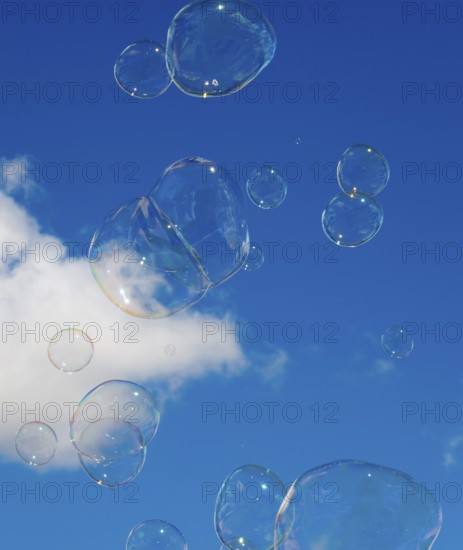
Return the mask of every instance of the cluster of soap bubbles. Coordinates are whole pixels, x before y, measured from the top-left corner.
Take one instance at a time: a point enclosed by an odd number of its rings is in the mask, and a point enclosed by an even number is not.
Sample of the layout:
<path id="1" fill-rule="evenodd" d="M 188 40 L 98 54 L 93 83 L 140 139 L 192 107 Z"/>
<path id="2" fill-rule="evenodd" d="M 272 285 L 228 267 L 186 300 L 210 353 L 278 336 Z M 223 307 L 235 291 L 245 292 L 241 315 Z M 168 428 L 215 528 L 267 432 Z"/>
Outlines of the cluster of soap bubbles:
<path id="1" fill-rule="evenodd" d="M 126 545 L 126 550 L 189 550 L 182 533 L 173 525 L 163 520 L 156 519 L 142 522 L 133 528 L 128 537 Z"/>
<path id="2" fill-rule="evenodd" d="M 396 470 L 355 460 L 341 460 L 309 470 L 297 478 L 286 490 L 282 481 L 271 470 L 258 466 L 244 466 L 234 471 L 223 483 L 217 497 L 215 512 L 215 523 L 217 535 L 223 544 L 223 549 L 236 550 L 300 550 L 322 548 L 326 550 L 354 549 L 363 550 L 383 550 L 417 548 L 426 550 L 431 548 L 441 529 L 442 513 L 438 498 L 423 499 L 419 489 L 421 485 L 408 475 Z"/>
<path id="3" fill-rule="evenodd" d="M 238 92 L 256 77 L 272 60 L 276 50 L 276 37 L 272 25 L 263 15 L 257 19 L 248 14 L 254 13 L 251 5 L 241 0 L 194 0 L 179 11 L 172 21 L 168 29 L 166 47 L 156 41 L 145 40 L 134 43 L 125 48 L 115 63 L 114 72 L 116 81 L 123 90 L 132 96 L 146 99 L 158 97 L 168 89 L 172 81 L 185 94 L 202 98 L 223 96 Z"/>
<path id="4" fill-rule="evenodd" d="M 369 241 L 375 236 L 382 227 L 384 216 L 382 206 L 373 198 L 383 190 L 389 181 L 390 173 L 388 162 L 381 153 L 369 146 L 360 144 L 351 146 L 343 153 L 337 167 L 337 177 L 340 188 L 343 192 L 332 199 L 325 208 L 322 215 L 322 226 L 325 233 L 330 240 L 340 246 L 349 247 L 356 247 Z"/>
<path id="5" fill-rule="evenodd" d="M 400 359 L 408 357 L 414 349 L 414 338 L 404 329 L 402 325 L 393 325 L 384 332 L 381 338 L 382 346 L 384 350 L 391 358 Z"/>
<path id="6" fill-rule="evenodd" d="M 89 477 L 101 485 L 111 487 L 132 481 L 140 473 L 146 458 L 147 446 L 156 434 L 161 416 L 154 399 L 146 388 L 130 381 L 112 380 L 98 385 L 83 397 L 73 415 L 70 425 L 71 440 L 77 451 L 81 466 Z"/>
<path id="7" fill-rule="evenodd" d="M 79 371 L 86 367 L 92 359 L 94 351 L 94 346 L 87 334 L 80 330 L 73 328 L 63 330 L 57 333 L 51 340 L 48 347 L 48 356 L 52 364 L 60 371 L 71 374 Z"/>

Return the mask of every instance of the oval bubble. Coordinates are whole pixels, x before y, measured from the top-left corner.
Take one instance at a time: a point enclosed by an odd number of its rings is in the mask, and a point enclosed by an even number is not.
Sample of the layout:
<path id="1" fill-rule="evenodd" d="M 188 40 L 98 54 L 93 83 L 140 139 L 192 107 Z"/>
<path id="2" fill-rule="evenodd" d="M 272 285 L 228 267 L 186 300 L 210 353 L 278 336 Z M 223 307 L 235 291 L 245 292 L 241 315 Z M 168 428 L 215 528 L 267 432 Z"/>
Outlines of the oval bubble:
<path id="1" fill-rule="evenodd" d="M 134 97 L 145 99 L 155 98 L 164 93 L 169 87 L 172 81 L 167 69 L 166 60 L 166 52 L 164 46 L 152 40 L 143 40 L 130 45 L 123 50 L 116 62 L 114 68 L 114 76 L 117 83 L 123 91 Z"/>
<path id="2" fill-rule="evenodd" d="M 55 454 L 57 446 L 57 438 L 53 429 L 47 424 L 40 422 L 30 422 L 23 425 L 18 431 L 15 442 L 16 449 L 18 454 L 25 462 L 31 466 L 41 466 L 50 462 L 53 458 Z"/>
<path id="3" fill-rule="evenodd" d="M 149 198 L 138 198 L 124 204 L 109 214 L 100 229 L 95 233 L 90 247 L 89 256 L 91 270 L 99 286 L 112 303 L 128 314 L 146 318 L 162 318 L 183 310 L 196 303 L 203 297 L 210 285 L 198 258 L 181 236 L 175 227 Z"/>
<path id="4" fill-rule="evenodd" d="M 212 285 L 216 286 L 228 279 L 240 270 L 245 261 L 249 242 L 248 226 L 243 192 L 231 174 L 214 162 L 202 158 L 196 157 L 179 160 L 166 169 L 150 192 L 151 199 L 170 221 L 183 241 L 186 242 L 200 262 L 203 269 Z"/>
<path id="5" fill-rule="evenodd" d="M 63 330 L 57 333 L 50 342 L 48 348 L 48 356 L 52 364 L 60 371 L 72 374 L 81 370 L 89 364 L 93 356 L 94 350 L 94 345 L 87 335 L 77 329 L 73 328 Z"/>
<path id="6" fill-rule="evenodd" d="M 400 359 L 408 357 L 411 353 L 414 347 L 414 341 L 412 336 L 405 331 L 401 325 L 394 325 L 386 330 L 383 334 L 381 338 L 382 347 L 389 356 L 395 359 Z"/>
<path id="7" fill-rule="evenodd" d="M 197 0 L 190 3 L 180 10 L 174 18 L 168 30 L 166 49 L 168 70 L 174 82 L 180 90 L 189 95 L 203 97 L 223 96 L 237 92 L 254 79 L 273 59 L 276 48 L 276 37 L 272 26 L 256 4 L 251 5 L 241 0 Z"/>
<path id="8" fill-rule="evenodd" d="M 360 193 L 365 194 L 372 197 L 380 193 L 386 186 L 389 180 L 390 174 L 390 170 L 389 165 L 385 157 L 378 151 L 367 145 L 358 144 L 350 147 L 343 153 L 337 167 L 337 174 L 338 182 L 343 192 L 349 195 Z"/>
<path id="9" fill-rule="evenodd" d="M 262 250 L 260 246 L 256 244 L 251 242 L 249 246 L 249 252 L 242 268 L 246 271 L 255 271 L 261 267 L 264 262 L 264 256 Z"/>
<path id="10" fill-rule="evenodd" d="M 142 522 L 134 527 L 130 533 L 126 545 L 126 550 L 188 550 L 186 542 L 181 532 L 176 527 L 169 523 L 161 520 L 156 519 Z"/>
<path id="11" fill-rule="evenodd" d="M 304 473 L 293 483 L 279 512 L 275 527 L 276 538 L 282 530 L 286 534 L 290 522 L 295 518 L 288 537 L 282 545 L 283 550 L 303 550 L 315 548 L 326 550 L 408 550 L 412 549 L 429 550 L 440 532 L 442 521 L 442 511 L 438 499 L 422 498 L 422 485 L 405 473 L 385 467 L 354 460 L 342 460 L 321 466 Z M 289 510 L 291 517 L 286 517 Z"/>
<path id="12" fill-rule="evenodd" d="M 252 171 L 248 178 L 247 183 L 247 190 L 249 197 L 254 204 L 260 208 L 265 209 L 272 209 L 281 205 L 285 199 L 287 194 L 287 183 L 283 176 L 275 167 L 268 165 L 264 165 Z"/>
<path id="13" fill-rule="evenodd" d="M 378 232 L 381 228 L 384 220 L 383 210 L 380 204 L 374 199 L 368 196 L 359 193 L 354 196 L 349 196 L 343 193 L 333 198 L 326 207 L 322 215 L 322 226 L 326 235 L 331 241 L 340 246 L 349 247 L 356 247 L 370 241 Z"/>
<path id="14" fill-rule="evenodd" d="M 242 540 L 247 544 L 246 548 L 255 548 L 255 550 L 272 550 L 274 546 L 274 526 L 277 513 L 285 498 L 286 491 L 283 483 L 276 474 L 267 468 L 255 465 L 246 465 L 237 469 L 230 474 L 222 484 L 217 497 L 215 509 L 215 525 L 217 534 L 222 543 L 226 545 L 231 541 L 238 541 Z M 280 530 L 278 540 L 279 545 L 285 538 L 287 534 Z M 287 526 L 289 533 L 290 521 Z"/>

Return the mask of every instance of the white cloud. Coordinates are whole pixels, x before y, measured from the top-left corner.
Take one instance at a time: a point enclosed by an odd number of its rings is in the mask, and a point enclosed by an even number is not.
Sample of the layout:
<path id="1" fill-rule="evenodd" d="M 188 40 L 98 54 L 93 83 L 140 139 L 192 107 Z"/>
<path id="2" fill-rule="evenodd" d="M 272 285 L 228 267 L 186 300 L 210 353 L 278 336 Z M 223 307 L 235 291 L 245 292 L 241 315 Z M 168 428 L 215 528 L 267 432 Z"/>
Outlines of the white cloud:
<path id="1" fill-rule="evenodd" d="M 389 360 L 383 359 L 376 359 L 373 363 L 373 367 L 372 375 L 386 375 L 395 372 L 396 368 L 394 362 Z"/>
<path id="2" fill-rule="evenodd" d="M 19 191 L 23 193 L 27 196 L 40 190 L 36 182 L 37 175 L 36 171 L 38 164 L 28 155 L 22 155 L 11 159 L 4 157 L 0 157 L 0 186 L 6 193 L 13 194 Z"/>

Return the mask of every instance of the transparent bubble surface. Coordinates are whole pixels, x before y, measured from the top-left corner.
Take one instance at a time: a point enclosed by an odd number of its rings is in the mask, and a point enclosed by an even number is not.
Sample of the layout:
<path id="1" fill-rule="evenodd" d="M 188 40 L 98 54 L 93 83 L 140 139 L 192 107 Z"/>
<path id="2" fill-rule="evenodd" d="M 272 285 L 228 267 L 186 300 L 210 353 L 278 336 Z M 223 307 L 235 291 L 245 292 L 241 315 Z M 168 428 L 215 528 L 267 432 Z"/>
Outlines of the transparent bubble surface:
<path id="1" fill-rule="evenodd" d="M 148 40 L 143 40 L 130 45 L 121 53 L 114 66 L 114 73 L 115 79 L 119 86 L 127 93 L 132 96 L 144 99 L 154 98 L 164 93 L 170 85 L 172 80 L 167 69 L 165 48 L 160 44 L 154 41 Z"/>
<path id="2" fill-rule="evenodd" d="M 295 520 L 288 537 L 280 547 L 284 550 L 305 550 L 321 548 L 325 550 L 429 550 L 438 535 L 442 524 L 442 512 L 438 496 L 422 498 L 421 485 L 408 475 L 397 470 L 353 460 L 342 460 L 318 467 L 305 473 L 294 482 L 279 512 L 275 527 L 276 538 L 282 530 L 285 534 L 292 517 L 286 517 L 288 512 L 295 513 Z"/>
<path id="3" fill-rule="evenodd" d="M 258 244 L 251 242 L 249 248 L 249 252 L 243 267 L 244 271 L 255 271 L 263 265 L 264 261 L 264 257 L 262 249 Z"/>
<path id="4" fill-rule="evenodd" d="M 411 353 L 414 347 L 414 341 L 412 336 L 405 331 L 401 325 L 394 325 L 386 330 L 383 334 L 381 338 L 382 347 L 389 356 L 395 359 L 407 358 Z"/>
<path id="5" fill-rule="evenodd" d="M 252 171 L 247 180 L 247 190 L 249 197 L 254 204 L 263 209 L 272 209 L 281 205 L 285 199 L 287 194 L 287 182 L 279 171 L 274 167 L 270 165 L 264 165 Z"/>
<path id="6" fill-rule="evenodd" d="M 185 309 L 197 302 L 203 297 L 210 285 L 198 258 L 181 236 L 173 224 L 148 197 L 133 199 L 119 207 L 109 214 L 100 229 L 95 233 L 90 247 L 89 256 L 90 266 L 96 281 L 109 300 L 126 313 L 143 318 L 160 318 L 168 316 Z"/>
<path id="7" fill-rule="evenodd" d="M 148 448 L 144 447 L 137 451 L 113 460 L 98 460 L 78 453 L 80 463 L 85 473 L 93 480 L 100 485 L 108 487 L 113 487 L 133 481 L 141 471 L 145 462 Z"/>
<path id="8" fill-rule="evenodd" d="M 192 254 L 197 257 L 211 285 L 215 286 L 223 282 L 240 270 L 246 258 L 249 237 L 244 195 L 240 187 L 230 173 L 224 167 L 205 159 L 196 157 L 179 160 L 166 169 L 150 192 L 151 199 L 169 220 L 179 238 L 189 246 Z"/>
<path id="9" fill-rule="evenodd" d="M 102 460 L 112 460 L 115 454 L 107 454 L 111 448 L 111 436 L 105 442 L 104 437 L 105 430 L 109 430 L 113 438 L 113 445 L 120 445 L 120 450 L 113 450 L 119 457 L 138 451 L 141 446 L 145 446 L 152 440 L 158 429 L 160 418 L 160 414 L 155 401 L 150 392 L 142 386 L 129 381 L 111 380 L 100 384 L 85 395 L 74 412 L 70 425 L 71 440 L 78 451 L 85 456 Z M 137 435 L 138 431 L 141 435 L 141 441 Z"/>
<path id="10" fill-rule="evenodd" d="M 87 366 L 93 357 L 94 347 L 93 343 L 86 334 L 75 328 L 61 330 L 53 337 L 48 347 L 48 356 L 52 364 L 59 370 L 63 372 L 70 373 L 78 372 Z"/>
<path id="11" fill-rule="evenodd" d="M 273 59 L 276 48 L 276 37 L 272 26 L 259 8 L 240 0 L 196 0 L 185 6 L 174 18 L 169 28 L 166 45 L 168 70 L 173 80 L 180 90 L 189 95 L 204 97 L 223 96 L 237 92 L 254 79 Z"/>
<path id="12" fill-rule="evenodd" d="M 225 544 L 221 545 L 221 550 L 256 550 L 256 547 L 251 543 L 242 537 L 239 537 L 241 538 L 231 540 Z"/>
<path id="13" fill-rule="evenodd" d="M 333 198 L 323 211 L 322 218 L 322 226 L 325 233 L 328 238 L 339 246 L 350 247 L 355 247 L 363 244 L 371 240 L 378 232 L 382 226 L 384 218 L 382 207 L 376 200 L 368 196 L 359 193 L 354 196 L 349 196 L 343 193 Z"/>
<path id="14" fill-rule="evenodd" d="M 390 170 L 388 162 L 382 154 L 368 145 L 357 144 L 350 147 L 343 153 L 337 167 L 337 174 L 338 182 L 342 190 L 349 195 L 359 193 L 374 196 L 381 192 L 388 183 L 390 175 Z"/>
<path id="15" fill-rule="evenodd" d="M 296 145 L 300 145 L 302 143 L 302 139 L 298 137 L 298 138 L 295 139 L 295 143 Z"/>
<path id="16" fill-rule="evenodd" d="M 165 354 L 169 356 L 174 356 L 176 352 L 176 347 L 173 345 L 167 345 L 165 348 Z"/>
<path id="17" fill-rule="evenodd" d="M 217 535 L 223 544 L 228 545 L 232 540 L 234 545 L 241 540 L 246 544 L 245 548 L 249 548 L 257 550 L 270 550 L 274 548 L 274 526 L 277 513 L 285 498 L 286 491 L 283 483 L 276 474 L 267 468 L 255 465 L 247 465 L 237 469 L 229 475 L 222 484 L 217 497 L 215 509 L 215 523 Z M 292 523 L 288 521 L 286 533 L 280 530 L 278 544 L 286 537 Z M 235 548 L 229 544 L 228 548 Z"/>
<path id="18" fill-rule="evenodd" d="M 161 520 L 156 519 L 143 522 L 135 526 L 130 533 L 126 545 L 126 550 L 188 550 L 186 542 L 181 532 L 176 527 L 169 523 Z"/>
<path id="19" fill-rule="evenodd" d="M 41 466 L 50 462 L 53 458 L 55 454 L 57 446 L 57 438 L 53 429 L 47 424 L 40 422 L 30 422 L 23 425 L 19 430 L 17 434 L 15 444 L 18 455 L 30 466 Z"/>

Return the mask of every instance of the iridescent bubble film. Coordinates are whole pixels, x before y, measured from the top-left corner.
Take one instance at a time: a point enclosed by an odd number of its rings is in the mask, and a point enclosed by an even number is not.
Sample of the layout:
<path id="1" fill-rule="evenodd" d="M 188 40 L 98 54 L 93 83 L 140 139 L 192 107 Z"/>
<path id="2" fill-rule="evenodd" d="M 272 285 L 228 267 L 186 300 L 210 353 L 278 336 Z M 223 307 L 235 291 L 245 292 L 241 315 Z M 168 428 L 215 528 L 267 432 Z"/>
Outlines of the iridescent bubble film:
<path id="1" fill-rule="evenodd" d="M 267 468 L 255 465 L 247 465 L 237 469 L 229 475 L 222 484 L 217 497 L 215 511 L 215 524 L 218 537 L 225 545 L 233 543 L 227 547 L 233 550 L 237 543 L 246 544 L 243 548 L 259 550 L 272 550 L 274 546 L 274 524 L 278 511 L 284 500 L 286 491 L 283 483 L 276 474 Z M 287 532 L 279 531 L 278 544 L 287 536 L 291 523 L 288 516 Z"/>
<path id="2" fill-rule="evenodd" d="M 333 242 L 340 246 L 349 247 L 355 247 L 364 244 L 373 238 L 378 232 L 382 226 L 384 218 L 382 206 L 374 199 L 368 196 L 359 193 L 354 196 L 350 196 L 343 193 L 333 198 L 323 211 L 322 218 L 322 227 L 327 237 Z"/>
<path id="3" fill-rule="evenodd" d="M 361 144 L 351 146 L 343 153 L 337 167 L 337 174 L 338 182 L 341 188 L 346 194 L 350 195 L 359 193 L 374 196 L 381 192 L 385 187 L 389 181 L 390 173 L 389 164 L 382 154 L 368 145 L 362 145 Z"/>
<path id="4" fill-rule="evenodd" d="M 254 204 L 260 208 L 265 209 L 272 209 L 280 206 L 285 199 L 287 194 L 287 182 L 277 168 L 270 165 L 264 165 L 252 171 L 247 180 L 247 190 L 249 197 Z"/>
<path id="5" fill-rule="evenodd" d="M 181 532 L 173 525 L 165 521 L 155 519 L 142 522 L 134 527 L 130 533 L 126 545 L 126 550 L 188 550 L 186 542 Z"/>
<path id="6" fill-rule="evenodd" d="M 383 334 L 381 338 L 382 347 L 389 356 L 395 359 L 407 358 L 411 353 L 414 347 L 414 341 L 412 336 L 400 325 L 394 325 L 386 330 Z"/>
<path id="7" fill-rule="evenodd" d="M 309 550 L 313 549 L 334 550 L 429 550 L 440 532 L 442 520 L 442 510 L 436 495 L 423 498 L 422 485 L 407 474 L 390 468 L 352 460 L 343 460 L 320 466 L 301 475 L 293 484 L 279 512 L 275 527 L 275 537 L 288 532 L 288 524 L 295 519 L 287 539 L 281 546 L 282 550 Z"/>
<path id="8" fill-rule="evenodd" d="M 41 466 L 46 464 L 52 460 L 55 454 L 57 446 L 57 438 L 53 429 L 47 424 L 40 422 L 30 422 L 22 425 L 16 436 L 15 444 L 18 455 L 30 466 Z"/>
<path id="9" fill-rule="evenodd" d="M 175 84 L 186 94 L 203 97 L 227 95 L 238 91 L 254 79 L 272 61 L 276 48 L 276 36 L 271 24 L 257 6 L 249 4 L 241 0 L 197 0 L 188 4 L 177 13 L 169 27 L 166 46 L 168 70 Z"/>
<path id="10" fill-rule="evenodd" d="M 114 74 L 117 84 L 128 94 L 135 97 L 145 99 L 155 98 L 165 92 L 171 84 L 171 78 L 167 69 L 166 62 L 166 52 L 164 47 L 157 42 L 149 40 L 143 40 L 130 45 L 121 53 L 115 64 L 114 70 Z"/>
<path id="11" fill-rule="evenodd" d="M 48 356 L 52 364 L 59 370 L 63 372 L 70 373 L 78 372 L 87 366 L 90 362 L 93 356 L 94 350 L 94 346 L 88 335 L 77 329 L 73 328 L 60 331 L 53 337 L 48 347 Z"/>

